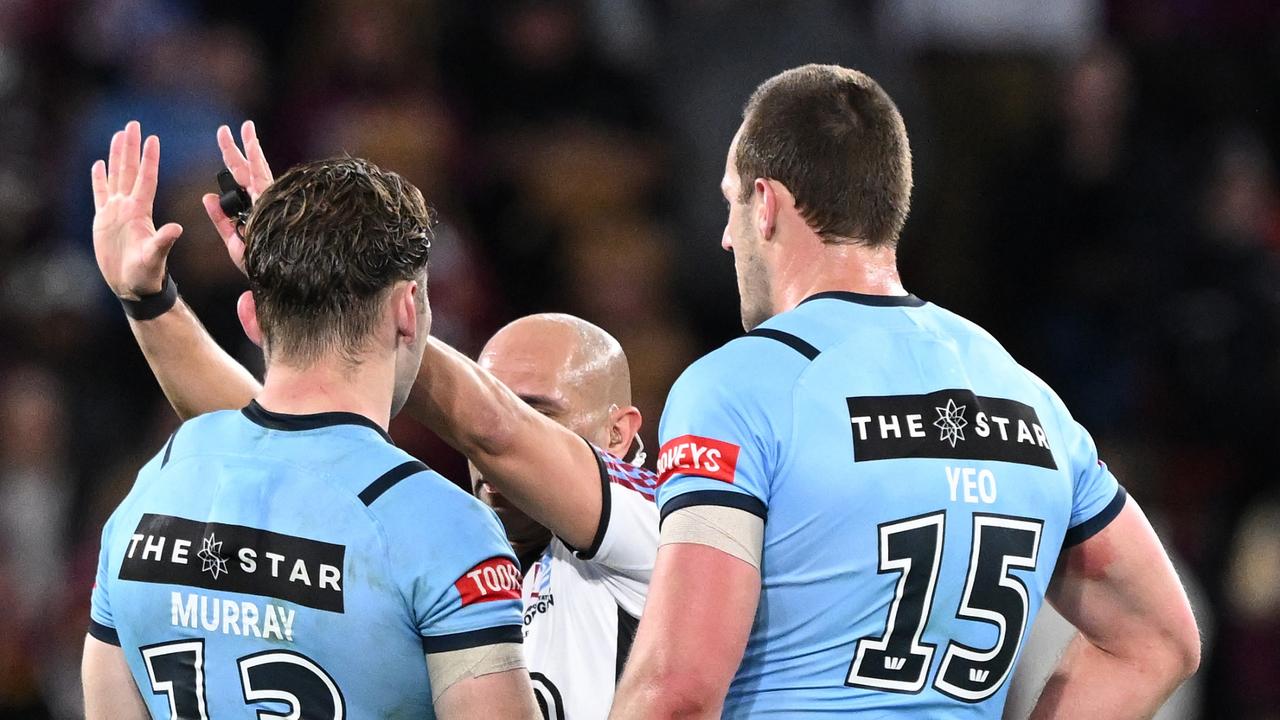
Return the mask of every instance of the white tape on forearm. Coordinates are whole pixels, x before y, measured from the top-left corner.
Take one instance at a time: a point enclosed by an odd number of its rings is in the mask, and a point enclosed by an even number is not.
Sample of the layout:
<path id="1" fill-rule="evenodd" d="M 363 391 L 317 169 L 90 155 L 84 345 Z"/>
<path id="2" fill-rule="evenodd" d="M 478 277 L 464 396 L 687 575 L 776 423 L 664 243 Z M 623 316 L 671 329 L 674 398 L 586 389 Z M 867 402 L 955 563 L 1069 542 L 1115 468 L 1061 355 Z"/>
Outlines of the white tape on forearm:
<path id="1" fill-rule="evenodd" d="M 427 654 L 426 657 L 433 702 L 439 698 L 446 690 L 463 680 L 526 667 L 521 645 L 517 643 L 499 643 L 458 650 Z"/>
<path id="2" fill-rule="evenodd" d="M 760 569 L 764 532 L 764 519 L 742 509 L 713 505 L 698 505 L 677 509 L 663 520 L 660 538 L 660 545 L 687 543 L 704 545 L 715 548 L 744 561 Z"/>

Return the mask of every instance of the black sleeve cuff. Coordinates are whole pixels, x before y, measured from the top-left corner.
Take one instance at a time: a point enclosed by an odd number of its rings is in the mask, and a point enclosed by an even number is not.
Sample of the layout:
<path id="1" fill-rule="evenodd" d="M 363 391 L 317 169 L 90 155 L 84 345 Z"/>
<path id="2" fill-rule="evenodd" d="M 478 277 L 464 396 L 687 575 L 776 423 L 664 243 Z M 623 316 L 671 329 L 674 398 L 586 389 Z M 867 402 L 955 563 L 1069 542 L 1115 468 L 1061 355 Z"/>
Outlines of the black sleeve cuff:
<path id="1" fill-rule="evenodd" d="M 767 521 L 767 507 L 763 502 L 754 496 L 738 492 L 715 490 L 703 490 L 691 492 L 677 496 L 663 505 L 660 510 L 660 525 L 668 515 L 682 508 L 701 505 L 715 505 L 734 508 L 746 511 Z"/>
<path id="2" fill-rule="evenodd" d="M 90 619 L 88 630 L 89 635 L 102 642 L 119 647 L 121 643 L 116 629 L 102 624 Z"/>
<path id="3" fill-rule="evenodd" d="M 522 627 L 518 625 L 503 625 L 464 632 L 437 636 L 423 637 L 421 642 L 425 653 L 437 653 L 503 643 L 514 643 L 521 644 L 523 639 Z"/>
<path id="4" fill-rule="evenodd" d="M 1115 496 L 1104 508 L 1091 518 L 1067 530 L 1063 543 L 1063 547 L 1068 547 L 1076 545 L 1095 535 L 1111 523 L 1124 507 L 1127 498 L 1127 494 L 1123 486 L 1118 486 Z"/>
<path id="5" fill-rule="evenodd" d="M 565 542 L 565 546 L 573 550 L 578 558 L 585 560 L 592 560 L 598 552 L 606 535 L 611 515 L 611 502 L 610 477 L 604 461 L 596 447 L 584 439 L 591 450 L 596 461 L 601 483 L 601 508 L 599 522 L 591 543 L 585 550 L 580 550 Z"/>

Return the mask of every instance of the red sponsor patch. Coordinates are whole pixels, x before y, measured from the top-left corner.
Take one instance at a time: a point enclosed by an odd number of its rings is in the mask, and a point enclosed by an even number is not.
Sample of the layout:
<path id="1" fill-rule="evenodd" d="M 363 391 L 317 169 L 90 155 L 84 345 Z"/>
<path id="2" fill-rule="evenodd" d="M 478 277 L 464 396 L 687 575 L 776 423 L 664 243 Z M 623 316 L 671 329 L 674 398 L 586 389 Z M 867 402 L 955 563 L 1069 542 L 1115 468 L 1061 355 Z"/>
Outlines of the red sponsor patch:
<path id="1" fill-rule="evenodd" d="M 740 449 L 738 445 L 718 440 L 692 435 L 685 435 L 673 439 L 664 444 L 660 451 L 657 463 L 660 484 L 677 474 L 695 475 L 730 483 L 734 483 L 736 464 Z"/>
<path id="2" fill-rule="evenodd" d="M 474 603 L 501 600 L 519 600 L 521 596 L 522 580 L 518 568 L 507 558 L 495 557 L 480 563 L 457 580 L 454 585 L 460 594 L 462 605 L 467 606 Z"/>

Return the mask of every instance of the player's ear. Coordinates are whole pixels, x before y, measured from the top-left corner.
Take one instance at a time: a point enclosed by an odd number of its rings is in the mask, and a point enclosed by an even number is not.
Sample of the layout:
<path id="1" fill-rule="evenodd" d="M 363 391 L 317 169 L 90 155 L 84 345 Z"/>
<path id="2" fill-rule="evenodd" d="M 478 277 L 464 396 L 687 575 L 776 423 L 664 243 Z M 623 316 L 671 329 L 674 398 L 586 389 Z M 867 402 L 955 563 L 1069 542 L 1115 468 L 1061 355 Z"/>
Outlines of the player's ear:
<path id="1" fill-rule="evenodd" d="M 640 411 L 635 406 L 620 407 L 614 406 L 611 410 L 609 418 L 610 424 L 608 438 L 609 445 L 606 449 L 612 454 L 618 457 L 625 457 L 630 450 L 634 440 L 642 425 L 643 420 Z"/>
<path id="2" fill-rule="evenodd" d="M 415 279 L 397 282 L 392 291 L 391 306 L 396 325 L 397 339 L 403 338 L 410 346 L 429 329 L 424 322 L 424 313 L 428 313 L 424 297 L 419 296 L 424 290 Z"/>
<path id="3" fill-rule="evenodd" d="M 754 220 L 759 237 L 764 240 L 772 239 L 777 222 L 777 218 L 781 199 L 778 192 L 779 186 L 775 182 L 762 178 L 757 178 L 754 182 L 754 194 L 759 198 L 759 202 L 754 205 Z"/>
<path id="4" fill-rule="evenodd" d="M 251 291 L 244 291 L 237 301 L 237 313 L 239 320 L 246 335 L 254 344 L 261 348 L 263 344 L 263 337 L 256 311 L 256 301 Z"/>

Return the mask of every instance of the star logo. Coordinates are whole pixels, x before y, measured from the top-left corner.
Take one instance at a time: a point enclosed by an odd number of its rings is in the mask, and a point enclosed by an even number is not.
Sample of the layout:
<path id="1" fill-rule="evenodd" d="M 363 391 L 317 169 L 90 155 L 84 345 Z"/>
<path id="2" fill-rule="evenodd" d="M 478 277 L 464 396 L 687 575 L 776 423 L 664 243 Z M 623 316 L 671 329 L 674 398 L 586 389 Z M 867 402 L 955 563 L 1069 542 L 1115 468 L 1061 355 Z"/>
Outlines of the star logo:
<path id="1" fill-rule="evenodd" d="M 963 430 L 968 424 L 964 417 L 966 406 L 962 405 L 957 406 L 953 399 L 948 399 L 946 407 L 934 407 L 940 417 L 932 424 L 941 430 L 940 441 L 949 442 L 954 449 L 957 442 L 965 439 Z"/>
<path id="2" fill-rule="evenodd" d="M 210 573 L 215 580 L 222 574 L 229 573 L 226 559 L 221 556 L 222 541 L 217 541 L 215 536 L 212 532 L 210 535 L 203 538 L 202 547 L 197 556 L 202 562 L 202 571 Z"/>

